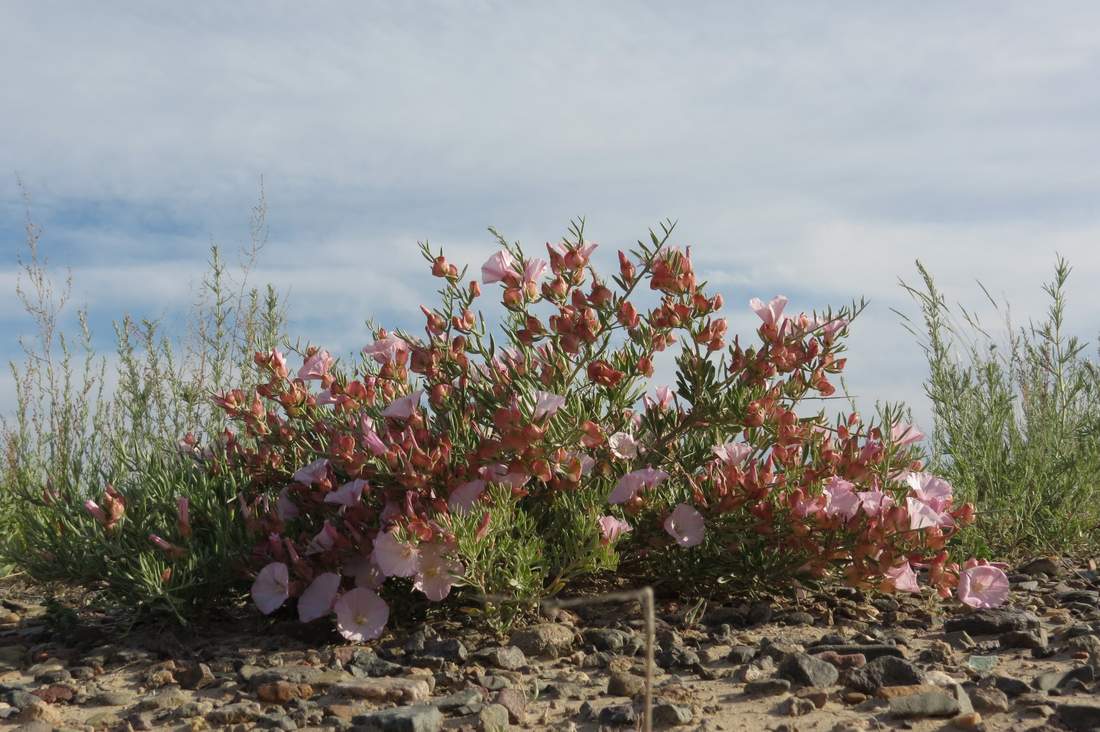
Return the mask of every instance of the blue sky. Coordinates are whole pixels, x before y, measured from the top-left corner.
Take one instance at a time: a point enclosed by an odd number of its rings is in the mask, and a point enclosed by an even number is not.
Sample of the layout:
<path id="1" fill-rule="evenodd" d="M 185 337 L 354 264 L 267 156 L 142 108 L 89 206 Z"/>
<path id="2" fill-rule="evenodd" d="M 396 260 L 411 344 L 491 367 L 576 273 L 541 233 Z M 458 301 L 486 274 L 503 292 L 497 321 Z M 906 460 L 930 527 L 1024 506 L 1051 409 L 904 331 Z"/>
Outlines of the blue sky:
<path id="1" fill-rule="evenodd" d="M 747 334 L 755 325 L 746 300 L 784 292 L 797 310 L 871 299 L 852 336 L 848 382 L 866 409 L 877 399 L 908 400 L 926 428 L 922 356 L 890 308 L 913 309 L 896 278 L 914 278 L 913 259 L 925 261 L 950 297 L 981 308 L 976 279 L 1011 299 L 1016 317 L 1042 316 L 1041 286 L 1060 251 L 1074 265 L 1069 316 L 1076 331 L 1092 340 L 1100 327 L 1100 303 L 1090 291 L 1100 274 L 1100 8 L 1094 3 L 713 3 L 571 2 L 353 3 L 111 3 L 38 2 L 0 5 L 0 87 L 5 111 L 0 124 L 0 357 L 16 357 L 18 336 L 30 330 L 14 294 L 24 209 L 14 175 L 25 181 L 50 262 L 72 268 L 75 300 L 88 305 L 100 343 L 109 347 L 110 322 L 125 311 L 172 320 L 192 302 L 211 241 L 232 249 L 247 239 L 249 210 L 264 176 L 271 240 L 255 276 L 288 292 L 293 332 L 344 354 L 366 343 L 364 318 L 405 325 L 434 288 L 415 249 L 418 239 L 446 247 L 452 259 L 478 266 L 492 250 L 489 224 L 534 248 L 562 236 L 570 219 L 583 214 L 607 261 L 665 217 L 679 220 L 677 243 L 693 245 L 697 270 L 724 293 L 733 331 Z M 11 379 L 0 377 L 0 414 L 13 407 Z"/>

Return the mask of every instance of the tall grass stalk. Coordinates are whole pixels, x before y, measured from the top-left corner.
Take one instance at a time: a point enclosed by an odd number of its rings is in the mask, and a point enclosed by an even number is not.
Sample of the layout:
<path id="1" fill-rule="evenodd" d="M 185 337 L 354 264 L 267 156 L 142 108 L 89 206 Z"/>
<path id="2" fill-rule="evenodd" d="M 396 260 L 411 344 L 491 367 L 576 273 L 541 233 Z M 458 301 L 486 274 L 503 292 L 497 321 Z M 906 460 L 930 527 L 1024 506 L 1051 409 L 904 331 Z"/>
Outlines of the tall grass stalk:
<path id="1" fill-rule="evenodd" d="M 921 287 L 900 283 L 919 306 L 924 321 L 919 325 L 902 313 L 903 324 L 921 343 L 930 370 L 924 389 L 933 406 L 934 428 L 930 443 L 932 470 L 942 471 L 965 500 L 974 502 L 979 512 L 979 522 L 963 536 L 964 548 L 998 556 L 1054 552 L 1070 553 L 1096 547 L 1100 534 L 1100 384 L 1096 364 L 1087 359 L 1086 343 L 1066 333 L 1066 287 L 1072 268 L 1059 256 L 1053 279 L 1042 287 L 1049 300 L 1045 321 L 1014 326 L 1008 304 L 999 304 L 979 282 L 981 289 L 1003 322 L 1004 338 L 1000 341 L 987 331 L 976 314 L 959 305 L 953 312 L 929 271 L 917 261 Z"/>

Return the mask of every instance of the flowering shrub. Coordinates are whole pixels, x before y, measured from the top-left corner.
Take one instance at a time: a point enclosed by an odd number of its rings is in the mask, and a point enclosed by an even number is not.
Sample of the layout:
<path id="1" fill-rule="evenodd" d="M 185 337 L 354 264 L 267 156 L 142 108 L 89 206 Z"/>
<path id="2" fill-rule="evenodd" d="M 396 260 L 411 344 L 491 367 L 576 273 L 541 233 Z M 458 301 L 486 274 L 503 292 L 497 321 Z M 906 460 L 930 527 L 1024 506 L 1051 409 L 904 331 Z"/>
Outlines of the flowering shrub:
<path id="1" fill-rule="evenodd" d="M 803 416 L 795 410 L 807 400 L 833 395 L 832 379 L 844 369 L 842 338 L 861 305 L 819 315 L 786 316 L 784 297 L 749 302 L 761 321 L 755 347 L 728 342 L 721 295 L 710 295 L 694 273 L 689 251 L 670 247 L 671 225 L 629 253 L 620 251 L 618 274 L 603 280 L 590 260 L 595 247 L 576 224 L 561 244 L 547 244 L 547 260 L 526 256 L 520 246 L 503 240 L 474 280 L 425 245 L 422 251 L 442 286 L 437 308 L 423 307 L 424 335 L 378 329 L 361 362 L 344 370 L 326 350 L 309 347 L 296 374 L 278 350 L 255 354 L 261 384 L 223 393 L 216 400 L 238 429 L 225 432 L 225 455 L 251 477 L 240 506 L 255 537 L 253 598 L 263 613 L 273 612 L 293 596 L 304 623 L 335 612 L 340 633 L 355 641 L 379 636 L 387 622 L 390 599 L 410 590 L 440 602 L 458 585 L 479 596 L 530 599 L 558 590 L 576 576 L 616 567 L 620 554 L 631 571 L 716 581 L 754 571 L 776 581 L 797 576 L 839 576 L 852 585 L 915 592 L 919 568 L 942 597 L 958 586 L 963 602 L 978 607 L 1002 602 L 1006 585 L 1000 568 L 949 562 L 946 542 L 974 516 L 971 507 L 954 503 L 950 484 L 922 470 L 914 445 L 923 435 L 893 419 L 865 425 L 854 413 L 830 424 L 822 412 Z M 494 289 L 503 307 L 498 337 L 474 304 L 486 286 Z M 648 384 L 664 351 L 675 355 L 676 388 Z"/>

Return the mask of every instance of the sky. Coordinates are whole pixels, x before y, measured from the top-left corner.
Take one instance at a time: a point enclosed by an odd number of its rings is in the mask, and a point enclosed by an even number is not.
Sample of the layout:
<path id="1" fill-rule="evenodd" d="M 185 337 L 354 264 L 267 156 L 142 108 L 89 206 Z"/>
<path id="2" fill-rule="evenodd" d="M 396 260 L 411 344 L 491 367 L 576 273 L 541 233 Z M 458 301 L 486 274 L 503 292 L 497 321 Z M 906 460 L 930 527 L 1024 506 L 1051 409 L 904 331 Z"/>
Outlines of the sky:
<path id="1" fill-rule="evenodd" d="M 667 218 L 678 221 L 674 244 L 691 245 L 696 271 L 724 295 L 732 332 L 750 339 L 757 322 L 746 301 L 783 293 L 797 313 L 866 297 L 871 304 L 852 327 L 846 383 L 863 411 L 879 400 L 908 402 L 922 428 L 932 427 L 922 387 L 928 365 L 894 310 L 917 314 L 898 280 L 915 281 L 914 260 L 924 261 L 949 299 L 982 312 L 984 298 L 975 280 L 1011 302 L 1016 319 L 1041 318 L 1047 305 L 1040 287 L 1052 274 L 1057 252 L 1071 261 L 1070 329 L 1093 342 L 1100 327 L 1100 301 L 1092 291 L 1100 271 L 1100 6 L 1090 2 L 765 3 L 527 2 L 112 3 L 40 2 L 0 4 L 0 108 L 0 359 L 19 358 L 18 338 L 34 331 L 14 292 L 24 247 L 25 190 L 44 254 L 59 275 L 71 270 L 74 302 L 88 307 L 98 346 L 111 350 L 111 323 L 125 312 L 175 323 L 194 301 L 212 242 L 232 253 L 248 239 L 249 215 L 263 179 L 270 235 L 252 282 L 272 282 L 288 299 L 292 333 L 343 355 L 370 341 L 364 320 L 411 327 L 435 289 L 416 247 L 424 239 L 475 270 L 494 249 L 488 225 L 535 251 L 563 236 L 571 219 L 583 215 L 602 264 Z M 12 376 L 0 375 L 0 415 L 14 408 Z"/>

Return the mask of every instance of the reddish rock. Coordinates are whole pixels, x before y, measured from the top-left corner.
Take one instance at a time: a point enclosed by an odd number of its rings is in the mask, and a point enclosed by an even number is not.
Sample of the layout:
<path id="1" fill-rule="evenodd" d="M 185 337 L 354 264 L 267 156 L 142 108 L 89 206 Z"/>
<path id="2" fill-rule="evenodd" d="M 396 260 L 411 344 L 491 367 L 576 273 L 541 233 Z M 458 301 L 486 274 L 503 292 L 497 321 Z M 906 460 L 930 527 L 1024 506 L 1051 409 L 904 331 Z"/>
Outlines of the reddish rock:
<path id="1" fill-rule="evenodd" d="M 313 688 L 308 684 L 279 681 L 259 685 L 256 691 L 257 697 L 262 701 L 279 704 L 286 704 L 295 699 L 310 699 L 313 695 Z"/>
<path id="2" fill-rule="evenodd" d="M 46 702 L 51 704 L 71 701 L 75 693 L 74 689 L 68 686 L 59 684 L 53 685 L 32 691 L 31 693 Z"/>

